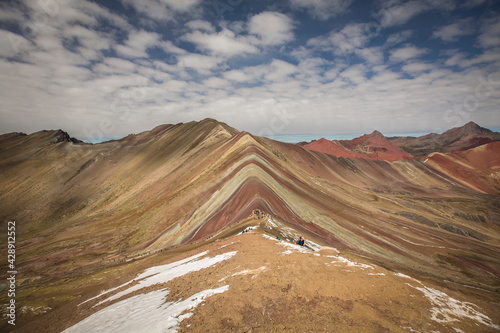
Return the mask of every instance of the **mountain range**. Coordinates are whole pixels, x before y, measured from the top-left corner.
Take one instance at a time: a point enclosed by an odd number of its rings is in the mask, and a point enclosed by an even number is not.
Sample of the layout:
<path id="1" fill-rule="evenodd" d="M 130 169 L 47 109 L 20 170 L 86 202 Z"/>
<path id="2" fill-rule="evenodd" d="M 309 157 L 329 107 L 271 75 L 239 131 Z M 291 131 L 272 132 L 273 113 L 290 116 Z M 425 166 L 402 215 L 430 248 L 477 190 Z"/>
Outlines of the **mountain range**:
<path id="1" fill-rule="evenodd" d="M 480 126 L 473 122 L 469 122 L 463 126 L 450 129 L 441 134 L 437 134 L 433 133 L 418 137 L 394 137 L 388 138 L 390 142 L 395 144 L 414 156 L 424 156 L 434 152 L 445 153 L 468 150 L 491 142 L 500 141 L 500 133 L 494 132 Z"/>
<path id="2" fill-rule="evenodd" d="M 338 157 L 355 158 L 360 158 L 374 160 L 380 160 L 393 161 L 403 159 L 408 159 L 413 158 L 413 156 L 384 137 L 382 133 L 375 131 L 371 134 L 362 136 L 351 140 L 327 140 L 323 138 L 306 144 L 300 144 L 300 146 L 306 149 L 331 154 Z"/>
<path id="3" fill-rule="evenodd" d="M 442 153 L 448 153 L 467 150 L 492 142 L 500 141 L 500 133 L 494 132 L 480 126 L 473 122 L 469 122 L 463 126 L 451 129 L 441 134 L 433 133 L 418 137 L 384 137 L 382 133 L 375 131 L 371 135 L 366 135 L 350 140 L 328 140 L 324 138 L 310 142 L 304 142 L 298 143 L 298 146 L 311 150 L 327 153 L 340 157 L 359 158 L 394 161 L 400 159 L 407 159 L 415 157 L 424 157 L 429 154 L 437 152 Z"/>
<path id="4" fill-rule="evenodd" d="M 325 315 L 324 309 L 340 306 L 359 310 L 337 328 L 343 330 L 359 325 L 371 315 L 358 309 L 356 299 L 333 294 L 324 299 L 317 291 L 284 275 L 273 278 L 272 271 L 294 270 L 294 261 L 307 281 L 307 267 L 325 259 L 318 250 L 329 247 L 341 252 L 345 258 L 376 266 L 376 273 L 400 273 L 488 309 L 499 307 L 500 278 L 500 142 L 492 142 L 464 151 L 458 151 L 483 140 L 454 141 L 454 153 L 445 153 L 437 149 L 423 158 L 411 158 L 408 147 L 418 147 L 413 139 L 407 139 L 406 147 L 395 139 L 387 140 L 378 131 L 354 140 L 334 143 L 343 152 L 352 152 L 353 156 L 337 156 L 252 135 L 212 119 L 197 122 L 159 126 L 150 131 L 95 145 L 80 143 L 64 131 L 43 131 L 32 134 L 12 133 L 0 136 L 0 216 L 3 224 L 16 220 L 17 229 L 19 288 L 17 302 L 27 307 L 19 319 L 21 331 L 60 331 L 105 308 L 92 300 L 82 308 L 79 304 L 130 280 L 145 269 L 202 253 L 209 248 L 213 251 L 238 240 L 231 238 L 248 228 L 255 228 L 254 234 L 241 238 L 242 256 L 229 271 L 215 274 L 219 280 L 239 269 L 250 271 L 265 267 L 267 282 L 253 286 L 253 274 L 240 273 L 249 278 L 246 301 L 236 301 L 234 310 L 253 318 L 227 317 L 217 303 L 207 307 L 205 317 L 215 321 L 209 330 L 287 330 L 284 320 L 274 326 L 264 314 L 267 306 L 279 316 L 292 309 L 293 300 L 287 296 L 281 304 L 277 294 L 252 302 L 253 293 L 283 289 L 296 296 L 303 295 L 306 307 L 297 307 L 297 316 L 321 326 L 318 318 L 308 318 L 307 310 Z M 280 265 L 282 255 L 274 248 L 258 263 L 250 260 L 254 247 L 272 248 L 262 242 L 262 234 L 291 245 L 297 235 L 303 235 L 310 252 Z M 210 288 L 219 287 L 206 270 L 184 278 L 173 294 L 176 300 L 190 296 L 184 288 L 191 288 L 202 280 L 214 281 Z M 452 330 L 451 326 L 421 315 L 420 330 Z M 342 278 L 324 262 L 312 271 L 326 279 L 330 275 Z M 371 322 L 371 330 L 398 330 L 388 320 Z M 486 331 L 500 323 L 498 312 L 486 310 L 490 324 L 481 326 Z M 397 316 L 398 307 L 395 302 L 383 317 Z M 381 280 L 380 285 L 368 278 L 377 288 L 394 284 L 393 280 Z M 442 133 L 439 142 L 444 142 L 458 131 Z M 297 321 L 291 330 L 308 330 Z M 357 288 L 361 288 L 364 279 L 355 274 Z M 371 308 L 384 314 L 384 305 L 378 304 Z M 386 300 L 402 302 L 401 295 Z M 61 317 L 66 318 L 60 325 L 52 326 Z M 406 289 L 404 279 L 398 286 Z M 315 289 L 322 284 L 316 279 Z"/>

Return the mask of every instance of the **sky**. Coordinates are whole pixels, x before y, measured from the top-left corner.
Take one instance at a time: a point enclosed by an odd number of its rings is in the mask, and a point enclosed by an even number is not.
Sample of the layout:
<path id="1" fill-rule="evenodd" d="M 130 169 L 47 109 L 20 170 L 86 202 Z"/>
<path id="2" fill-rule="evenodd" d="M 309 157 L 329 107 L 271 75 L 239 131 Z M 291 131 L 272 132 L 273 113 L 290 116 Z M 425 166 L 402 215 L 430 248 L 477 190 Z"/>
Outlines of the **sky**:
<path id="1" fill-rule="evenodd" d="M 500 128 L 500 0 L 379 0 L 373 1 L 351 0 L 133 0 L 99 1 L 72 0 L 0 0 L 0 133 L 19 132 L 30 133 L 46 129 L 63 129 L 79 139 L 94 142 L 149 130 L 159 125 L 214 118 L 240 130 L 245 130 L 257 135 L 369 133 L 376 129 L 384 133 L 423 132 L 440 132 L 473 121 L 486 128 Z"/>

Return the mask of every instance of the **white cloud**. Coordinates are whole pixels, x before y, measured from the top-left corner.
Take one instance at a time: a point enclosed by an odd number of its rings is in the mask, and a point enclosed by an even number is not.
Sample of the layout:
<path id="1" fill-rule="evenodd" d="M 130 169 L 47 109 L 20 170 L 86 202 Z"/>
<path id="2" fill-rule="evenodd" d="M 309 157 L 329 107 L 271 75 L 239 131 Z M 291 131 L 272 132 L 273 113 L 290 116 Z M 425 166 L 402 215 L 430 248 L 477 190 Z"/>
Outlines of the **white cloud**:
<path id="1" fill-rule="evenodd" d="M 488 64 L 488 63 L 492 64 L 496 64 L 497 68 L 500 66 L 500 47 L 496 47 L 498 48 L 493 48 L 485 50 L 482 54 L 469 58 L 465 56 L 461 59 L 457 59 L 458 63 L 458 67 L 467 68 L 474 66 Z"/>
<path id="2" fill-rule="evenodd" d="M 427 49 L 418 48 L 412 45 L 406 45 L 406 46 L 396 49 L 391 50 L 389 59 L 393 62 L 403 62 L 407 61 L 411 59 L 417 58 L 429 52 L 428 51 Z"/>
<path id="3" fill-rule="evenodd" d="M 165 51 L 166 53 L 171 54 L 179 55 L 180 54 L 185 54 L 188 52 L 187 51 L 174 45 L 171 41 L 162 41 L 158 44 L 158 48 L 159 47 Z"/>
<path id="4" fill-rule="evenodd" d="M 395 5 L 387 7 L 382 15 L 384 15 L 384 19 L 381 24 L 386 27 L 403 25 L 409 21 L 414 17 L 430 9 L 429 4 L 424 1 L 412 0 Z"/>
<path id="5" fill-rule="evenodd" d="M 357 65 L 351 66 L 342 72 L 340 73 L 340 77 L 351 83 L 355 84 L 356 85 L 361 84 L 367 81 L 366 76 L 366 66 L 362 64 Z"/>
<path id="6" fill-rule="evenodd" d="M 294 25 L 292 20 L 287 16 L 283 14 L 275 12 L 263 12 L 253 16 L 248 20 L 247 27 L 250 34 L 245 36 L 242 22 L 238 25 L 233 24 L 229 26 L 236 29 L 238 33 L 229 29 L 227 24 L 222 22 L 222 30 L 216 33 L 214 28 L 209 22 L 197 20 L 189 22 L 187 25 L 193 31 L 182 36 L 183 40 L 190 42 L 196 45 L 198 49 L 209 53 L 210 54 L 231 57 L 236 55 L 256 53 L 259 52 L 259 47 L 275 45 L 281 45 L 294 39 L 293 31 Z"/>
<path id="7" fill-rule="evenodd" d="M 413 74 L 421 72 L 428 71 L 434 68 L 432 65 L 424 63 L 412 63 L 410 64 L 404 65 L 402 68 L 402 70 L 408 73 Z"/>
<path id="8" fill-rule="evenodd" d="M 390 27 L 403 25 L 415 17 L 425 12 L 436 10 L 441 11 L 450 11 L 455 9 L 457 5 L 457 0 L 442 0 L 438 1 L 424 0 L 381 0 L 381 10 L 375 15 L 383 27 Z"/>
<path id="9" fill-rule="evenodd" d="M 265 72 L 265 76 L 266 80 L 271 81 L 285 81 L 289 79 L 289 76 L 297 72 L 298 71 L 296 66 L 284 61 L 274 59 L 268 67 Z"/>
<path id="10" fill-rule="evenodd" d="M 181 0 L 183 1 L 175 0 L 160 0 L 160 2 L 165 4 L 170 8 L 178 12 L 185 12 L 191 10 L 202 2 L 202 0 Z"/>
<path id="11" fill-rule="evenodd" d="M 306 9 L 310 14 L 312 16 L 321 20 L 326 20 L 333 17 L 343 14 L 347 12 L 349 7 L 353 2 L 353 0 L 290 0 L 291 8 L 302 9 Z"/>
<path id="12" fill-rule="evenodd" d="M 87 15 L 98 18 L 101 20 L 105 20 L 110 23 L 111 26 L 120 28 L 124 30 L 129 31 L 133 29 L 132 25 L 123 17 L 112 12 L 108 9 L 94 2 L 77 0 L 72 0 L 72 6 L 79 9 L 81 16 L 83 12 Z M 65 6 L 69 6 L 69 3 L 66 3 Z"/>
<path id="13" fill-rule="evenodd" d="M 203 84 L 205 86 L 211 88 L 225 88 L 229 86 L 230 84 L 230 82 L 224 79 L 223 79 L 216 77 L 210 77 L 210 78 L 204 81 Z"/>
<path id="14" fill-rule="evenodd" d="M 411 37 L 412 37 L 414 33 L 413 32 L 412 30 L 407 30 L 395 33 L 394 33 L 388 36 L 387 40 L 386 41 L 386 45 L 391 46 L 393 46 L 405 41 Z"/>
<path id="15" fill-rule="evenodd" d="M 500 15 L 495 17 L 484 21 L 481 31 L 481 33 L 478 38 L 478 45 L 484 48 L 500 47 Z"/>
<path id="16" fill-rule="evenodd" d="M 238 70 L 230 70 L 223 73 L 224 78 L 231 81 L 243 83 L 254 83 L 258 81 L 262 82 L 264 85 L 278 83 L 284 83 L 290 80 L 291 77 L 299 72 L 298 67 L 288 62 L 282 60 L 274 59 L 268 64 L 265 64 L 254 66 L 245 67 Z"/>
<path id="17" fill-rule="evenodd" d="M 134 70 L 137 66 L 136 64 L 130 61 L 118 58 L 109 57 L 105 59 L 104 59 L 102 63 L 107 65 L 123 73 L 123 72 L 128 73 L 133 72 Z"/>
<path id="18" fill-rule="evenodd" d="M 281 45 L 291 41 L 295 38 L 293 32 L 294 26 L 293 22 L 289 17 L 284 14 L 276 12 L 270 12 L 268 11 L 252 16 L 248 23 L 248 29 L 250 33 L 258 36 L 262 44 L 267 45 Z"/>
<path id="19" fill-rule="evenodd" d="M 21 22 L 25 20 L 26 19 L 25 14 L 22 9 L 17 7 L 9 6 L 9 4 L 4 2 L 5 3 L 0 3 L 0 21 L 5 22 Z"/>
<path id="20" fill-rule="evenodd" d="M 114 43 L 112 39 L 97 31 L 88 29 L 84 27 L 78 25 L 74 25 L 62 31 L 64 37 L 70 39 L 77 39 L 81 46 L 87 49 L 98 50 L 102 50 L 109 49 L 112 44 Z"/>
<path id="21" fill-rule="evenodd" d="M 472 18 L 467 18 L 458 21 L 449 25 L 441 27 L 433 33 L 432 37 L 441 39 L 447 42 L 452 42 L 457 41 L 459 37 L 470 35 L 474 33 L 474 28 L 472 24 Z"/>
<path id="22" fill-rule="evenodd" d="M 108 137 L 117 137 L 152 128 L 160 123 L 196 120 L 211 116 L 238 128 L 256 133 L 267 126 L 279 110 L 291 117 L 283 132 L 367 132 L 371 130 L 448 128 L 456 124 L 443 117 L 454 103 L 461 103 L 478 85 L 477 79 L 497 72 L 500 65 L 500 29 L 497 18 L 483 19 L 481 32 L 475 45 L 484 48 L 482 53 L 471 54 L 459 43 L 453 52 L 443 52 L 439 59 L 421 58 L 429 52 L 422 39 L 417 46 L 407 44 L 412 36 L 421 33 L 405 30 L 375 37 L 366 31 L 366 23 L 350 23 L 294 49 L 284 48 L 268 48 L 294 41 L 295 29 L 303 28 L 286 15 L 276 12 L 265 12 L 253 16 L 237 17 L 238 21 L 200 21 L 198 1 L 180 2 L 153 0 L 133 3 L 145 11 L 132 20 L 90 1 L 65 0 L 66 8 L 42 25 L 36 34 L 27 38 L 0 30 L 0 131 L 32 131 L 47 128 L 63 128 L 78 137 L 85 138 L 85 131 L 99 129 L 99 122 L 107 118 L 116 129 L 102 134 Z M 432 10 L 447 10 L 453 6 L 446 2 L 435 4 L 429 0 L 403 2 L 390 0 L 381 5 L 390 15 L 380 22 L 383 27 L 388 27 L 391 18 L 393 26 L 407 22 L 421 13 Z M 498 119 L 498 103 L 500 96 L 497 88 L 472 116 L 486 121 Z M 22 23 L 32 17 L 39 2 L 25 0 L 33 5 L 24 11 L 9 11 L 4 3 L 0 4 L 0 20 L 8 13 L 14 14 L 11 22 Z M 157 17 L 147 32 L 128 23 L 146 18 Z M 21 42 L 19 52 L 12 50 L 5 35 L 18 37 Z M 456 30 L 446 33 L 446 29 L 438 29 L 436 38 L 457 38 Z M 300 7 L 313 12 L 327 1 L 312 1 L 310 6 Z M 353 55 L 364 63 L 350 66 L 344 57 Z M 118 52 L 112 58 L 105 52 L 108 48 Z M 192 45 L 185 46 L 188 39 L 199 50 L 193 51 Z M 282 61 L 289 56 L 294 57 L 293 62 Z M 15 57 L 18 61 L 7 61 L 4 57 Z M 325 9 L 324 17 L 335 15 Z M 127 113 L 115 106 L 127 106 Z M 157 47 L 165 52 L 159 52 L 150 52 Z M 391 61 L 384 65 L 384 55 Z"/>
<path id="23" fill-rule="evenodd" d="M 445 65 L 448 66 L 458 66 L 464 63 L 464 61 L 467 57 L 465 53 L 455 52 L 451 52 L 453 53 L 447 54 L 448 58 L 445 62 Z"/>
<path id="24" fill-rule="evenodd" d="M 141 31 L 136 31 L 130 32 L 127 39 L 124 44 L 118 45 L 115 48 L 117 53 L 122 56 L 129 58 L 135 58 L 146 57 L 148 56 L 147 49 L 160 44 L 160 36 L 158 33 L 139 30 Z"/>
<path id="25" fill-rule="evenodd" d="M 192 30 L 197 30 L 213 33 L 215 32 L 215 29 L 211 23 L 207 21 L 201 20 L 194 20 L 186 23 L 185 26 L 191 29 Z"/>
<path id="26" fill-rule="evenodd" d="M 31 42 L 23 37 L 17 34 L 12 33 L 12 32 L 0 29 L 0 57 L 6 57 L 8 58 L 13 57 L 24 51 L 30 50 L 33 47 Z"/>
<path id="27" fill-rule="evenodd" d="M 238 70 L 235 69 L 224 72 L 223 75 L 226 79 L 237 82 L 251 82 L 255 79 L 250 75 L 249 75 L 242 70 Z"/>
<path id="28" fill-rule="evenodd" d="M 127 6 L 134 8 L 137 12 L 142 14 L 152 19 L 161 21 L 165 21 L 172 20 L 174 17 L 173 13 L 167 6 L 167 5 L 158 0 L 143 0 L 139 1 L 131 0 L 122 0 L 122 3 Z"/>
<path id="29" fill-rule="evenodd" d="M 187 54 L 178 56 L 178 65 L 182 68 L 194 69 L 201 73 L 209 74 L 211 70 L 216 69 L 223 60 L 220 58 L 198 54 L 192 53 Z"/>
<path id="30" fill-rule="evenodd" d="M 366 33 L 364 24 L 353 23 L 345 26 L 339 31 L 331 31 L 328 35 L 315 38 L 312 39 L 307 42 L 308 45 L 324 51 L 333 51 L 336 55 L 349 57 L 357 49 L 362 48 L 367 44 L 370 39 Z"/>
<path id="31" fill-rule="evenodd" d="M 185 13 L 194 10 L 201 2 L 201 0 L 181 0 L 183 1 L 175 0 L 143 0 L 139 1 L 133 0 L 121 0 L 123 4 L 133 8 L 139 13 L 140 13 L 151 19 L 158 21 L 167 21 L 175 19 L 175 13 Z"/>
<path id="32" fill-rule="evenodd" d="M 384 59 L 383 49 L 380 47 L 372 47 L 368 48 L 364 48 L 356 49 L 355 52 L 356 54 L 365 60 L 370 64 L 375 65 L 383 63 Z"/>
<path id="33" fill-rule="evenodd" d="M 232 56 L 245 53 L 255 53 L 259 51 L 255 46 L 249 43 L 246 38 L 237 36 L 230 30 L 225 29 L 220 32 L 212 34 L 199 31 L 195 31 L 184 36 L 183 37 L 184 40 L 194 43 L 198 48 L 204 51 L 208 51 L 209 53 L 227 56 Z"/>

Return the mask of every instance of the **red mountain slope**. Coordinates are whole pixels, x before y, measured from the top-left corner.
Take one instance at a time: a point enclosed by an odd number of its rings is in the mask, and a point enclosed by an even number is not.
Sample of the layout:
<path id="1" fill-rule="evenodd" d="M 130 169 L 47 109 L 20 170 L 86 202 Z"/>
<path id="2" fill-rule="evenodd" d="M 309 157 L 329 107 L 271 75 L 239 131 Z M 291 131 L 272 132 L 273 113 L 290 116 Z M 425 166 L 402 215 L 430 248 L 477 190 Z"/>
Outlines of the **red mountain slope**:
<path id="1" fill-rule="evenodd" d="M 360 158 L 374 160 L 381 160 L 392 161 L 404 159 L 411 159 L 413 156 L 389 141 L 379 131 L 375 131 L 371 134 L 367 134 L 351 140 L 330 141 L 322 138 L 322 139 L 312 142 L 303 146 L 306 149 L 329 154 L 339 157 L 354 158 Z"/>
<path id="2" fill-rule="evenodd" d="M 479 191 L 490 194 L 496 194 L 500 193 L 500 142 L 493 142 L 466 151 L 462 151 L 445 154 L 437 153 L 432 154 L 424 161 L 427 165 L 439 170 L 462 184 Z"/>

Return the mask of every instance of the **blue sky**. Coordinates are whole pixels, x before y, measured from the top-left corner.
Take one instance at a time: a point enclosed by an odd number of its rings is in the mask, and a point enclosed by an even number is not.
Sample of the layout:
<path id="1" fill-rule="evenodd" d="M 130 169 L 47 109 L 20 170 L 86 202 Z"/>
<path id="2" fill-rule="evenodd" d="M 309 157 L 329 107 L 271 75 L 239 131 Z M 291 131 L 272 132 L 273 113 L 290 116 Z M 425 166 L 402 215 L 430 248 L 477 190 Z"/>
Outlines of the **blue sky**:
<path id="1" fill-rule="evenodd" d="M 38 130 L 62 128 L 80 139 L 95 141 L 101 138 L 116 138 L 150 129 L 160 124 L 184 122 L 211 117 L 258 135 L 368 133 L 376 129 L 385 133 L 400 132 L 438 132 L 473 121 L 487 128 L 500 128 L 500 2 L 495 0 L 416 0 L 406 1 L 306 0 L 254 1 L 232 0 L 123 0 L 111 1 L 39 0 L 0 1 L 0 133 L 19 131 L 30 133 Z"/>

